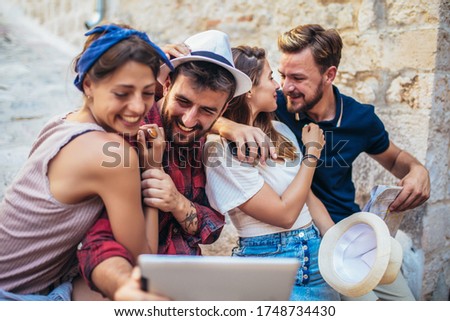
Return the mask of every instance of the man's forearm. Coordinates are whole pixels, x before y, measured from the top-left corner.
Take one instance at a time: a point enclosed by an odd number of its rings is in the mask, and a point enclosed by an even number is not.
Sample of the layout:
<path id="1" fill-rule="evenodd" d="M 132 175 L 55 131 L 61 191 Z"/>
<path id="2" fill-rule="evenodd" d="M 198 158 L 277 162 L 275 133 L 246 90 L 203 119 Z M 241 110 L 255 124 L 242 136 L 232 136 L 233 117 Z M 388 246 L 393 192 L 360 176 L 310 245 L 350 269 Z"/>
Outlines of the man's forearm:
<path id="1" fill-rule="evenodd" d="M 416 158 L 406 151 L 401 149 L 395 145 L 391 140 L 388 149 L 382 153 L 373 155 L 369 155 L 395 176 L 400 179 L 404 178 L 407 175 L 413 170 L 417 170 L 426 172 L 425 168 Z"/>
<path id="2" fill-rule="evenodd" d="M 390 210 L 399 212 L 414 208 L 422 204 L 430 197 L 430 180 L 428 171 L 417 159 L 407 152 L 400 149 L 391 142 L 389 148 L 384 152 L 380 154 L 371 156 L 398 178 L 400 179 L 398 185 L 403 187 L 401 192 L 390 206 Z"/>
<path id="3" fill-rule="evenodd" d="M 226 126 L 227 122 L 229 122 L 231 121 L 226 118 L 222 117 L 219 117 L 210 130 L 211 133 L 216 134 L 221 134 L 221 129 L 222 129 Z"/>
<path id="4" fill-rule="evenodd" d="M 401 150 L 397 157 L 393 166 L 390 171 L 396 177 L 401 179 L 414 170 L 424 171 L 425 174 L 427 171 L 423 165 L 414 157 L 409 153 L 403 150 Z"/>
<path id="5" fill-rule="evenodd" d="M 121 257 L 111 257 L 102 262 L 93 269 L 92 276 L 92 280 L 96 287 L 106 296 L 112 300 L 114 300 L 114 296 L 116 292 L 125 282 L 129 280 L 133 268 L 131 264 L 125 259 Z"/>
<path id="6" fill-rule="evenodd" d="M 197 211 L 195 205 L 189 200 L 183 196 L 181 196 L 181 200 L 176 210 L 172 211 L 172 213 L 176 219 L 182 227 L 185 232 L 192 235 L 197 233 L 199 224 L 198 225 L 198 220 Z"/>

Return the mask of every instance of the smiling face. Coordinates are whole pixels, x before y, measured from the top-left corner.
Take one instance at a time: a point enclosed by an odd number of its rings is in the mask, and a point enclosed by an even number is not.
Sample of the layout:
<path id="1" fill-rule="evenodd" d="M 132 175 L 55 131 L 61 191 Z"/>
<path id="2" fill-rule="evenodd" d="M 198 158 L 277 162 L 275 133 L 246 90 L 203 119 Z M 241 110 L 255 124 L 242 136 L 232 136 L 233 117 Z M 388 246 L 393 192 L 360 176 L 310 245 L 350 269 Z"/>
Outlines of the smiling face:
<path id="1" fill-rule="evenodd" d="M 216 91 L 206 88 L 199 89 L 191 79 L 180 73 L 173 84 L 167 81 L 164 88 L 164 100 L 161 112 L 166 138 L 175 144 L 180 145 L 191 145 L 205 135 L 217 120 L 224 112 L 229 94 L 228 92 Z"/>
<path id="2" fill-rule="evenodd" d="M 156 80 L 153 71 L 146 65 L 132 61 L 129 61 L 119 68 L 109 76 L 97 82 L 92 82 L 87 75 L 84 84 L 84 88 L 86 96 L 90 97 L 86 106 L 89 110 L 96 123 L 109 132 L 115 132 L 127 136 L 135 136 L 146 114 L 154 103 Z"/>
<path id="3" fill-rule="evenodd" d="M 319 103 L 323 96 L 326 74 L 322 74 L 313 57 L 310 49 L 307 48 L 297 53 L 283 53 L 281 57 L 279 69 L 281 80 L 282 89 L 287 99 L 287 107 L 289 111 L 294 113 L 299 112 L 305 112 L 312 109 Z"/>

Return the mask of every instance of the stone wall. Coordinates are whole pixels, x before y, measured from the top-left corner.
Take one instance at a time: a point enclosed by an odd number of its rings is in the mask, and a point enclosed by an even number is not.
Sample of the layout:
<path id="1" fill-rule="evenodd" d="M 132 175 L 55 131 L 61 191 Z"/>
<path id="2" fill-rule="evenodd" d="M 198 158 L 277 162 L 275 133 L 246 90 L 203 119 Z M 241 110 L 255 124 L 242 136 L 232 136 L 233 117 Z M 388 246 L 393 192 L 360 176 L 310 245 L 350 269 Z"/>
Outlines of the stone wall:
<path id="1" fill-rule="evenodd" d="M 343 56 L 336 83 L 344 94 L 350 95 L 361 101 L 375 105 L 377 113 L 384 122 L 393 140 L 400 147 L 409 151 L 428 167 L 431 176 L 432 194 L 427 204 L 407 213 L 401 228 L 412 240 L 406 248 L 417 257 L 410 263 L 422 272 L 408 280 L 413 286 L 417 299 L 447 300 L 449 296 L 450 274 L 449 268 L 450 244 L 450 186 L 449 181 L 450 150 L 449 142 L 450 120 L 449 95 L 450 55 L 450 5 L 448 0 L 309 0 L 299 1 L 281 0 L 273 2 L 259 0 L 251 1 L 226 1 L 178 0 L 174 1 L 106 0 L 105 20 L 127 23 L 148 32 L 151 38 L 159 44 L 179 42 L 194 33 L 208 29 L 221 29 L 229 34 L 233 45 L 246 44 L 262 46 L 268 51 L 272 68 L 276 68 L 279 56 L 276 46 L 276 39 L 279 34 L 299 24 L 318 23 L 327 28 L 336 28 L 342 36 L 344 43 Z M 3 0 L 11 6 L 19 9 L 49 31 L 64 38 L 77 47 L 82 45 L 85 21 L 92 19 L 97 1 L 53 0 Z M 369 157 L 362 155 L 356 162 L 354 173 L 358 194 L 358 202 L 362 205 L 367 199 L 371 187 L 377 184 L 396 184 L 397 180 Z M 225 236 L 211 253 L 218 253 L 217 247 L 232 248 L 233 230 L 228 226 L 231 232 Z"/>

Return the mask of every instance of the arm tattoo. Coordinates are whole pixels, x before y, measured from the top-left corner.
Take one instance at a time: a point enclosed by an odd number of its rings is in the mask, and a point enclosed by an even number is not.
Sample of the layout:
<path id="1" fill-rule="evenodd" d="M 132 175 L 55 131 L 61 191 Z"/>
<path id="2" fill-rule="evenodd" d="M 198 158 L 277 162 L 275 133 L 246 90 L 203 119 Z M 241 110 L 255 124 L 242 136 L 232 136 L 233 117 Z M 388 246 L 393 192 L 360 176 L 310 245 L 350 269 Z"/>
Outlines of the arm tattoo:
<path id="1" fill-rule="evenodd" d="M 190 208 L 188 212 L 187 214 L 186 212 L 186 218 L 182 221 L 180 223 L 183 227 L 186 232 L 190 232 L 190 230 L 192 230 L 196 231 L 197 229 L 198 224 L 198 220 L 195 206 L 194 205 L 191 201 L 190 203 Z"/>

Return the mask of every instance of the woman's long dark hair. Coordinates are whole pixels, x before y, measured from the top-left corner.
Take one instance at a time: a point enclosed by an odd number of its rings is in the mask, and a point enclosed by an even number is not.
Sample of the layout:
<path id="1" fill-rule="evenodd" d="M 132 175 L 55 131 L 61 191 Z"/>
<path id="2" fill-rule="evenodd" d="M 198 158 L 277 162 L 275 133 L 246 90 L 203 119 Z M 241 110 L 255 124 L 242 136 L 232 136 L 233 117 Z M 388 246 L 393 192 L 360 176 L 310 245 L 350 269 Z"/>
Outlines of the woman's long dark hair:
<path id="1" fill-rule="evenodd" d="M 259 113 L 254 122 L 250 124 L 251 111 L 247 101 L 247 96 L 244 94 L 232 99 L 228 107 L 223 116 L 238 123 L 250 125 L 258 127 L 270 138 L 276 149 L 277 154 L 280 158 L 293 160 L 297 158 L 296 147 L 286 138 L 275 130 L 272 124 L 274 117 L 273 113 L 269 113 L 265 112 Z M 265 61 L 265 50 L 257 47 L 243 46 L 239 46 L 232 49 L 234 63 L 236 68 L 243 72 L 251 78 L 254 87 L 259 84 Z"/>

